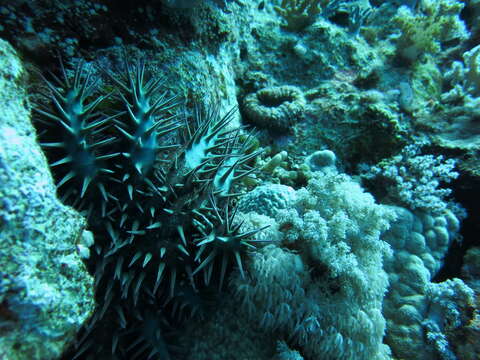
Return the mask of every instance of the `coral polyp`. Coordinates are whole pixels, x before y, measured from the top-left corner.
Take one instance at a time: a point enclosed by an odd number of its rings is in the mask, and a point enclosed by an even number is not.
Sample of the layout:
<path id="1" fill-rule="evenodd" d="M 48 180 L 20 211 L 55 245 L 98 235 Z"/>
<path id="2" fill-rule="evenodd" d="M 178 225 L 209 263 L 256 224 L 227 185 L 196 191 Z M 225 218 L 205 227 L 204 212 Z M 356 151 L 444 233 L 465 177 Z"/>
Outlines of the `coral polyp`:
<path id="1" fill-rule="evenodd" d="M 92 74 L 81 61 L 70 78 L 62 65 L 63 80 L 47 81 L 49 103 L 36 108 L 40 124 L 46 124 L 41 136 L 48 141 L 42 142 L 57 181 L 58 192 L 69 204 L 84 212 L 95 235 L 95 253 L 89 262 L 96 279 L 98 310 L 80 337 L 73 351 L 76 358 L 138 358 L 146 353 L 149 360 L 169 352 L 166 345 L 162 349 L 154 348 L 152 339 L 161 337 L 161 324 L 167 320 L 184 319 L 186 314 L 178 314 L 178 309 L 196 313 L 205 291 L 210 302 L 213 287 L 220 291 L 229 270 L 236 266 L 243 276 L 242 258 L 247 248 L 254 247 L 255 235 L 260 229 L 243 232 L 235 217 L 238 182 L 256 169 L 251 164 L 257 153 L 248 151 L 250 140 L 242 141 L 241 130 L 230 125 L 235 113 L 234 108 L 222 116 L 215 106 L 196 107 L 193 117 L 181 119 L 177 114 L 178 99 L 162 89 L 162 78 L 154 77 L 143 60 L 132 63 L 125 61 L 125 68 L 122 74 L 107 73 L 105 77 L 116 89 L 111 95 L 97 92 L 97 81 L 91 81 Z M 140 336 L 133 343 L 127 335 L 133 332 Z M 150 321 L 138 328 L 139 320 L 147 317 Z M 108 332 L 110 339 L 94 342 L 97 337 L 105 337 Z M 178 316 L 168 316 L 168 310 Z M 154 312 L 158 320 L 150 318 Z M 108 109 L 104 105 L 108 96 Z M 101 106 L 106 114 L 98 110 Z"/>

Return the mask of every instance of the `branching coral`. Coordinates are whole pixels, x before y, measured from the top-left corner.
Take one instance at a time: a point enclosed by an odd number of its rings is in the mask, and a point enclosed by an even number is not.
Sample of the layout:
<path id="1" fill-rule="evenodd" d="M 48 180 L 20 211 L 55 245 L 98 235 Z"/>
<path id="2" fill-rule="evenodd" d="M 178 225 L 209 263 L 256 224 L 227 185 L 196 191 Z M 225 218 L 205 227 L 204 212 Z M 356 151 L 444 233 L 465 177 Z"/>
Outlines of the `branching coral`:
<path id="1" fill-rule="evenodd" d="M 310 25 L 314 22 L 316 17 L 322 10 L 320 4 L 323 0 L 282 0 L 280 6 L 275 6 L 274 9 L 285 21 L 285 28 L 292 31 L 298 31 L 303 29 Z"/>
<path id="2" fill-rule="evenodd" d="M 50 103 L 36 109 L 40 120 L 47 125 L 42 137 L 50 140 L 42 143 L 52 163 L 59 191 L 66 201 L 78 208 L 86 210 L 90 228 L 95 234 L 96 253 L 91 265 L 95 267 L 97 298 L 100 306 L 76 346 L 77 357 L 86 352 L 102 358 L 115 357 L 134 359 L 144 356 L 150 358 L 169 351 L 153 338 L 161 339 L 154 328 L 138 329 L 138 320 L 147 317 L 156 324 L 162 324 L 165 316 L 160 310 L 167 306 L 181 310 L 173 320 L 183 318 L 186 313 L 195 313 L 205 302 L 205 295 L 221 288 L 229 269 L 236 265 L 242 274 L 242 255 L 248 247 L 252 247 L 252 238 L 260 229 L 242 232 L 235 219 L 235 200 L 239 194 L 235 189 L 237 182 L 255 170 L 248 165 L 257 153 L 247 153 L 248 143 L 240 141 L 240 129 L 228 129 L 234 110 L 221 116 L 216 108 L 203 109 L 198 108 L 192 120 L 180 120 L 173 111 L 176 106 L 175 98 L 161 91 L 162 79 L 150 75 L 143 60 L 132 64 L 126 61 L 123 74 L 108 74 L 107 78 L 116 86 L 115 96 L 110 97 L 108 110 L 112 115 L 105 115 L 99 111 L 107 96 L 95 93 L 97 82 L 81 62 L 77 67 L 72 78 L 63 70 L 63 80 L 56 79 L 56 85 L 47 81 Z M 93 346 L 98 337 L 112 337 Z M 136 339 L 128 340 L 131 333 L 137 333 Z"/>
<path id="3" fill-rule="evenodd" d="M 444 161 L 443 156 L 424 155 L 420 155 L 420 150 L 417 144 L 406 146 L 398 155 L 389 159 L 383 160 L 376 166 L 372 167 L 368 173 L 364 174 L 365 178 L 373 178 L 377 177 L 381 179 L 385 182 L 383 186 L 387 186 L 389 198 L 401 203 L 413 210 L 418 209 L 426 210 L 435 213 L 441 212 L 445 209 L 447 204 L 445 198 L 451 193 L 450 189 L 440 187 L 441 182 L 448 183 L 457 177 L 458 173 L 454 171 L 455 162 L 452 158 Z"/>
<path id="4" fill-rule="evenodd" d="M 279 6 L 274 6 L 274 10 L 284 19 L 284 26 L 287 30 L 294 31 L 300 31 L 313 24 L 320 13 L 326 18 L 332 15 L 340 8 L 341 8 L 344 2 L 348 2 L 350 0 L 334 0 L 330 1 L 320 0 L 283 0 Z"/>
<path id="5" fill-rule="evenodd" d="M 460 279 L 455 278 L 441 283 L 432 283 L 428 284 L 426 291 L 428 302 L 428 312 L 425 320 L 422 322 L 428 343 L 432 345 L 438 355 L 442 359 L 467 359 L 471 358 L 471 354 L 460 351 L 463 347 L 472 346 L 468 343 L 474 335 L 479 333 L 471 328 L 471 323 L 475 322 L 475 317 L 478 316 L 478 309 L 476 304 L 474 291 L 470 288 Z M 478 345 L 476 349 L 470 349 L 478 352 Z"/>
<path id="6" fill-rule="evenodd" d="M 396 15 L 393 19 L 394 23 L 398 26 L 401 31 L 398 41 L 397 49 L 401 56 L 411 61 L 415 61 L 421 54 L 427 53 L 436 54 L 440 52 L 445 44 L 466 39 L 468 35 L 465 25 L 460 18 L 460 13 L 464 6 L 460 1 L 448 0 L 422 0 L 419 7 L 421 11 L 415 13 L 413 10 L 405 6 L 400 7 Z"/>
<path id="7" fill-rule="evenodd" d="M 463 54 L 463 62 L 459 61 L 454 61 L 452 64 L 450 69 L 444 74 L 444 79 L 453 89 L 449 92 L 442 95 L 442 100 L 446 101 L 451 100 L 458 102 L 460 100 L 458 95 L 466 97 L 469 95 L 476 96 L 480 94 L 480 44 Z"/>

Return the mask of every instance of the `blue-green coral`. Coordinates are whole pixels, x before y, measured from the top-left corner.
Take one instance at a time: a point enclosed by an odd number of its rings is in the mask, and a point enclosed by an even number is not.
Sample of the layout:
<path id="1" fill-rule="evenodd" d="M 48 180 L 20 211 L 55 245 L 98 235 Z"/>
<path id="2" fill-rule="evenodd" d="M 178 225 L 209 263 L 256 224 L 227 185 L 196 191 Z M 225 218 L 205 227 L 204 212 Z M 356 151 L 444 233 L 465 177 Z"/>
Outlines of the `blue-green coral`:
<path id="1" fill-rule="evenodd" d="M 383 257 L 389 254 L 389 247 L 380 237 L 394 217 L 393 211 L 375 203 L 372 196 L 364 192 L 361 187 L 346 175 L 331 170 L 327 172 L 315 172 L 307 187 L 293 192 L 296 196 L 286 195 L 294 190 L 278 187 L 269 194 L 260 188 L 254 189 L 245 200 L 253 203 L 250 208 L 240 205 L 245 210 L 255 209 L 252 218 L 256 220 L 263 214 L 273 214 L 274 223 L 268 231 L 276 241 L 255 252 L 247 264 L 250 276 L 246 279 L 232 278 L 241 304 L 240 309 L 254 325 L 269 334 L 269 338 L 286 342 L 307 359 L 333 358 L 338 359 L 389 359 L 389 348 L 382 343 L 386 322 L 381 313 L 381 304 L 388 285 L 387 276 L 382 267 Z M 275 199 L 280 197 L 283 191 L 287 207 Z M 270 201 L 263 200 L 268 195 Z"/>

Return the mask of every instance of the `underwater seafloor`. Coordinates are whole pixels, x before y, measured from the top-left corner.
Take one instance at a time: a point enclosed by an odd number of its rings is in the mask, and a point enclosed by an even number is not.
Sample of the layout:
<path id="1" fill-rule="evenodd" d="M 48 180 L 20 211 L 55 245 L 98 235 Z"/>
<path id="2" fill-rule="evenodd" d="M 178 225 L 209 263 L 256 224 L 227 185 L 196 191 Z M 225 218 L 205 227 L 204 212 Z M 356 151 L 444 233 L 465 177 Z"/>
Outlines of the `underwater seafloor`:
<path id="1" fill-rule="evenodd" d="M 480 0 L 435 0 L 91 0 L 0 0 L 0 359 L 203 360 L 480 359 L 480 196 Z"/>

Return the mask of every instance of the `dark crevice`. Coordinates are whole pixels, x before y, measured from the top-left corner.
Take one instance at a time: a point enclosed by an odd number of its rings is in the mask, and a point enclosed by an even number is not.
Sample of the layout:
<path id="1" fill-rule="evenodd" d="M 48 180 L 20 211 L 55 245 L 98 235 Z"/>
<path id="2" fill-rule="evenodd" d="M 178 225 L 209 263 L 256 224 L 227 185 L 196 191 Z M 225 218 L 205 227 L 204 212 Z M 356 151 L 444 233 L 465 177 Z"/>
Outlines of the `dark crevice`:
<path id="1" fill-rule="evenodd" d="M 467 212 L 467 218 L 463 220 L 460 230 L 461 240 L 453 242 L 444 260 L 444 264 L 440 270 L 433 279 L 432 282 L 441 282 L 455 277 L 460 278 L 464 255 L 470 248 L 480 245 L 478 241 L 478 235 L 480 232 L 480 204 L 478 200 L 480 197 L 480 180 L 466 174 L 462 174 L 451 186 L 453 190 L 453 198 L 463 206 Z"/>

